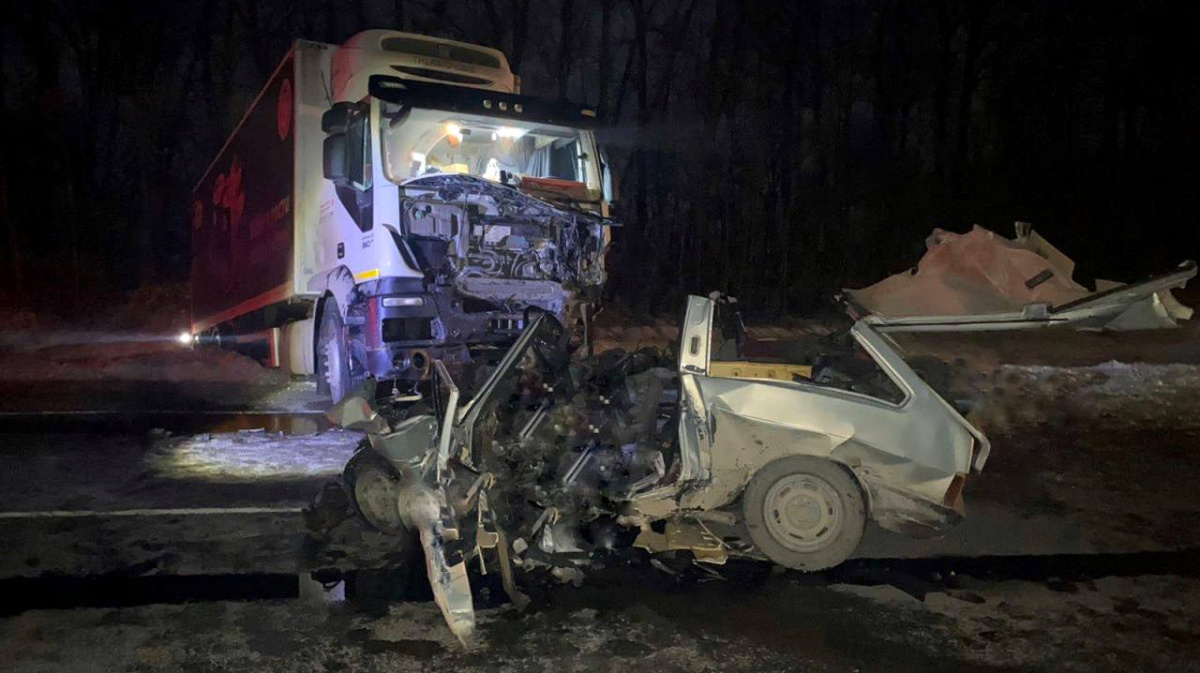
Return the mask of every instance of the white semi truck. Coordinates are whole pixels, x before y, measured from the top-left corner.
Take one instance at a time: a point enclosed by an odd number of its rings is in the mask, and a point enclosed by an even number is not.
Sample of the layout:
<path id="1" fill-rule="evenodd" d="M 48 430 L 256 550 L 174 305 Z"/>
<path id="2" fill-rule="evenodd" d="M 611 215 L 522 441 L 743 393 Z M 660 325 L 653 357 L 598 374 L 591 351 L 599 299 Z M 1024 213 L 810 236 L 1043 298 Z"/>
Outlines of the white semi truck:
<path id="1" fill-rule="evenodd" d="M 488 351 L 500 352 L 520 334 L 531 311 L 547 312 L 568 327 L 585 319 L 605 283 L 604 255 L 610 239 L 611 180 L 594 136 L 595 112 L 589 108 L 523 96 L 502 51 L 474 45 L 387 30 L 368 30 L 341 46 L 297 40 L 192 192 L 192 339 L 196 342 L 257 350 L 268 364 L 311 375 L 337 401 L 368 375 L 410 388 L 430 377 L 433 360 L 462 364 Z"/>

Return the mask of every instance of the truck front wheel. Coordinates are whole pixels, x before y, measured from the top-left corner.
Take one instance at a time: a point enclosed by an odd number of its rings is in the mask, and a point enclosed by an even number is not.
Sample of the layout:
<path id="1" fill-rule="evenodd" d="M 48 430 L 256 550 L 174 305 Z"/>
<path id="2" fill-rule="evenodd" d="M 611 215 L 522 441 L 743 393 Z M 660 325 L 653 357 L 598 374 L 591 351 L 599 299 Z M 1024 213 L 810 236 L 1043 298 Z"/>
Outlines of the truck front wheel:
<path id="1" fill-rule="evenodd" d="M 332 402 L 336 404 L 351 391 L 352 385 L 350 356 L 345 326 L 338 307 L 332 300 L 327 300 L 323 309 L 318 333 L 317 354 L 317 375 L 318 387 L 321 392 L 328 392 Z"/>

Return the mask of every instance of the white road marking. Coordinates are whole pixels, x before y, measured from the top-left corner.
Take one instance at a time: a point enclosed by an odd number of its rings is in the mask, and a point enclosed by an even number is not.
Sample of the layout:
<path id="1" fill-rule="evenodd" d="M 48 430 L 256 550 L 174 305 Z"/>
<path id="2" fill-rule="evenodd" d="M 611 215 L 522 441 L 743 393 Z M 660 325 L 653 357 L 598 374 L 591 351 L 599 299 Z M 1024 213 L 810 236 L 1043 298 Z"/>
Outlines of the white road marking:
<path id="1" fill-rule="evenodd" d="M 97 511 L 93 510 L 59 510 L 16 512 L 0 512 L 0 519 L 76 518 L 97 517 L 141 517 L 164 516 L 262 514 L 297 514 L 303 511 L 303 507 L 234 507 L 220 508 L 210 507 L 204 508 L 129 509 L 125 510 Z"/>

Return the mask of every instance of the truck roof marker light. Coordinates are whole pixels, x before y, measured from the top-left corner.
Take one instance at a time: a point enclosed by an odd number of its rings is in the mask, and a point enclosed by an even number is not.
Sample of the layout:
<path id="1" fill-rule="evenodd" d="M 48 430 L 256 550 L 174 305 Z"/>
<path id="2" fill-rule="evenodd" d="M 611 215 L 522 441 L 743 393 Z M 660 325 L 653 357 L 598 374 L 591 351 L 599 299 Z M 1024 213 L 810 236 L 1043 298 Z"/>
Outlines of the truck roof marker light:
<path id="1" fill-rule="evenodd" d="M 492 107 L 492 101 L 489 99 L 484 99 L 482 104 L 485 109 L 491 109 Z"/>
<path id="2" fill-rule="evenodd" d="M 507 110 L 508 108 L 507 102 L 503 101 L 499 101 L 498 105 L 500 110 Z"/>
<path id="3" fill-rule="evenodd" d="M 515 103 L 514 106 L 514 111 L 518 113 L 524 112 L 523 111 L 523 105 L 520 103 Z"/>

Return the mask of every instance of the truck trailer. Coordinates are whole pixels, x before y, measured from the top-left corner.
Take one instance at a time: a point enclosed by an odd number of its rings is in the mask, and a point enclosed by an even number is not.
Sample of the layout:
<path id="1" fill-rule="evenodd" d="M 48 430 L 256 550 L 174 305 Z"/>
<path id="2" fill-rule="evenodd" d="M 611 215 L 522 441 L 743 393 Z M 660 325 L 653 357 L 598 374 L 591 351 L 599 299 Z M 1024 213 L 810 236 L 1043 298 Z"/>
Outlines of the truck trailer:
<path id="1" fill-rule="evenodd" d="M 257 351 L 268 365 L 315 377 L 319 387 L 337 401 L 367 377 L 395 382 L 409 391 L 431 376 L 434 359 L 451 365 L 502 352 L 521 332 L 532 312 L 548 313 L 565 326 L 581 325 L 599 298 L 606 278 L 604 258 L 610 239 L 611 179 L 594 135 L 596 112 L 586 107 L 524 96 L 502 52 L 485 47 L 395 31 L 368 29 L 341 45 L 296 40 L 192 192 L 192 342 Z"/>

